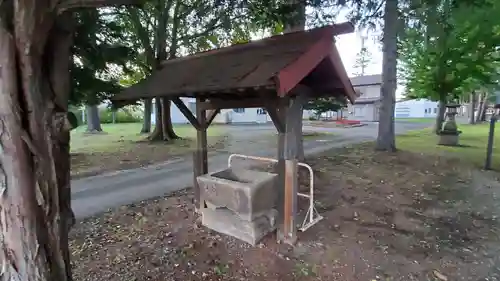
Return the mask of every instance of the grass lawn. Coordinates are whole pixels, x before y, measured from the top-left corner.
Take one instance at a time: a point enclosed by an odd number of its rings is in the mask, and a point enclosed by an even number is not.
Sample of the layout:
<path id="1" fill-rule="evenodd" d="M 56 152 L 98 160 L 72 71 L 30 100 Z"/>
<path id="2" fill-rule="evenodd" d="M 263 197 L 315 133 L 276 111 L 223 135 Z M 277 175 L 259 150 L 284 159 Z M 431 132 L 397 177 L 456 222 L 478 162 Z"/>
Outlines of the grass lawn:
<path id="1" fill-rule="evenodd" d="M 182 139 L 177 140 L 170 142 L 155 142 L 151 143 L 146 140 L 147 136 L 139 134 L 142 124 L 140 123 L 130 123 L 126 124 L 103 124 L 102 126 L 104 133 L 100 134 L 85 134 L 86 127 L 82 126 L 72 131 L 71 138 L 72 168 L 73 175 L 83 175 L 94 174 L 106 171 L 137 167 L 165 161 L 172 159 L 192 151 L 194 143 L 192 139 L 195 137 L 196 131 L 191 125 L 175 125 L 174 130 Z M 208 131 L 208 138 L 209 146 L 219 145 L 223 143 L 222 130 L 216 126 L 211 126 Z"/>
<path id="2" fill-rule="evenodd" d="M 489 124 L 485 124 L 469 125 L 460 125 L 459 128 L 462 132 L 460 136 L 460 146 L 456 147 L 443 146 L 437 145 L 438 137 L 432 131 L 432 129 L 417 130 L 396 137 L 397 145 L 398 149 L 406 150 L 428 154 L 447 155 L 457 158 L 465 162 L 469 162 L 478 167 L 483 167 L 485 159 L 489 128 Z M 497 125 L 492 160 L 492 167 L 497 170 L 500 170 L 500 125 Z"/>
<path id="3" fill-rule="evenodd" d="M 124 145 L 131 145 L 146 138 L 148 136 L 139 134 L 142 127 L 142 123 L 124 123 L 120 124 L 103 124 L 102 127 L 105 134 L 85 134 L 86 126 L 81 126 L 72 131 L 71 140 L 71 152 L 79 153 L 80 152 L 104 152 L 119 151 L 123 149 Z M 181 125 L 175 125 L 174 129 L 178 136 L 182 138 L 192 138 L 196 137 L 196 131 L 190 124 L 183 124 Z M 208 136 L 218 136 L 221 132 L 217 130 L 217 126 L 211 126 L 208 130 Z"/>
<path id="4" fill-rule="evenodd" d="M 435 119 L 433 118 L 398 118 L 394 119 L 397 121 L 401 121 L 417 123 L 430 123 L 435 121 Z"/>

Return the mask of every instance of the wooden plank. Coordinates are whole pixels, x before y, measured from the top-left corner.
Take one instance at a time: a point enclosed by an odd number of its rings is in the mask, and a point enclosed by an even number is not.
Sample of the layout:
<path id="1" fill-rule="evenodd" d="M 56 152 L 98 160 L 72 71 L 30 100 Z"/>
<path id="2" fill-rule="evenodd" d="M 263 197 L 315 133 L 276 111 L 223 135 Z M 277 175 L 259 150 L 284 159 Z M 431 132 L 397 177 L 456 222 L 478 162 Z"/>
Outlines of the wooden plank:
<path id="1" fill-rule="evenodd" d="M 217 114 L 221 113 L 220 112 L 220 109 L 217 109 L 213 110 L 209 110 L 211 111 L 207 114 L 206 123 L 205 125 L 204 123 L 204 128 L 208 129 L 208 128 L 211 124 L 215 118 Z"/>
<path id="2" fill-rule="evenodd" d="M 248 108 L 271 107 L 276 107 L 286 103 L 286 99 L 281 99 L 275 98 L 271 99 L 267 98 L 238 98 L 236 99 L 226 100 L 216 99 L 212 99 L 208 101 L 202 103 L 201 106 L 204 110 L 226 109 L 239 108 Z"/>
<path id="3" fill-rule="evenodd" d="M 172 102 L 177 106 L 182 113 L 188 120 L 197 130 L 201 129 L 203 123 L 200 123 L 190 110 L 187 107 L 181 99 L 177 97 L 173 98 L 172 97 Z"/>
<path id="4" fill-rule="evenodd" d="M 285 162 L 285 188 L 284 192 L 285 197 L 284 204 L 284 219 L 283 228 L 284 240 L 290 244 L 294 244 L 296 240 L 296 211 L 294 207 L 296 204 L 297 193 L 298 179 L 297 175 L 298 171 L 297 159 L 290 160 L 286 159 Z"/>

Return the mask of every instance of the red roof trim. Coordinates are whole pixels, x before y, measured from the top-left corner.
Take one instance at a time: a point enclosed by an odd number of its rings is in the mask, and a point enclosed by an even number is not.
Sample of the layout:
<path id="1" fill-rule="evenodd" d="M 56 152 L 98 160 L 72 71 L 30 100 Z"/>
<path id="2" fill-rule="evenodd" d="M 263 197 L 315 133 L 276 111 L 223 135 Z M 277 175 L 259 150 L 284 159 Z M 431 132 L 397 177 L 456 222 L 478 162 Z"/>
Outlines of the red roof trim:
<path id="1" fill-rule="evenodd" d="M 326 28 L 322 31 L 323 35 L 322 38 L 317 42 L 306 52 L 296 60 L 280 71 L 277 75 L 277 94 L 281 97 L 285 96 L 290 91 L 320 63 L 328 54 L 332 45 L 331 42 L 332 28 Z"/>
<path id="2" fill-rule="evenodd" d="M 347 95 L 350 102 L 353 104 L 357 97 L 358 97 L 342 63 L 342 61 L 337 49 L 334 44 L 334 46 L 335 47 L 331 48 L 329 57 L 338 75 L 345 90 Z"/>

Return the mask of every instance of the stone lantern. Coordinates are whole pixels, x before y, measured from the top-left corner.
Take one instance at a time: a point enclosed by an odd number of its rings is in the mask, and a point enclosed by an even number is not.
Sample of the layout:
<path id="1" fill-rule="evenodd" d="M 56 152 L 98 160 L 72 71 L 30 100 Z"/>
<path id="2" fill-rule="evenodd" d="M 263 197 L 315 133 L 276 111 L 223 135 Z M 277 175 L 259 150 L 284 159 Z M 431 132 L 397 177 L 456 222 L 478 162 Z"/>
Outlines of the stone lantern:
<path id="1" fill-rule="evenodd" d="M 439 145 L 457 146 L 459 142 L 459 136 L 462 132 L 458 130 L 455 118 L 458 112 L 458 108 L 461 105 L 455 104 L 449 104 L 445 106 L 447 107 L 446 114 L 446 119 L 442 126 L 442 127 L 439 133 Z"/>

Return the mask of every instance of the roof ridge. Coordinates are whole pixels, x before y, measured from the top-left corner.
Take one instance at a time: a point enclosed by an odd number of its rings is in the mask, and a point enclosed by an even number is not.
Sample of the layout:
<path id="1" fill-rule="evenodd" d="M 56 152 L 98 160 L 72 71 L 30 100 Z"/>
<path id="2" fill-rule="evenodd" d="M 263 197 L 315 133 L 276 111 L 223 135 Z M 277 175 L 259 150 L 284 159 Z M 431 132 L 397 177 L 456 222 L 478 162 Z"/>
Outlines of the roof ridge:
<path id="1" fill-rule="evenodd" d="M 191 59 L 200 58 L 208 55 L 212 55 L 216 53 L 221 53 L 235 51 L 247 48 L 254 48 L 261 43 L 263 47 L 267 43 L 277 40 L 281 39 L 284 37 L 289 37 L 298 33 L 304 33 L 315 34 L 325 30 L 331 29 L 333 35 L 338 35 L 346 33 L 352 31 L 348 31 L 353 27 L 352 23 L 348 22 L 344 22 L 344 23 L 328 25 L 307 30 L 299 30 L 286 33 L 282 34 L 275 35 L 256 40 L 243 43 L 238 43 L 233 45 L 212 49 L 181 57 L 177 57 L 169 60 L 162 61 L 161 64 L 162 66 L 168 64 L 181 61 L 187 59 Z"/>

